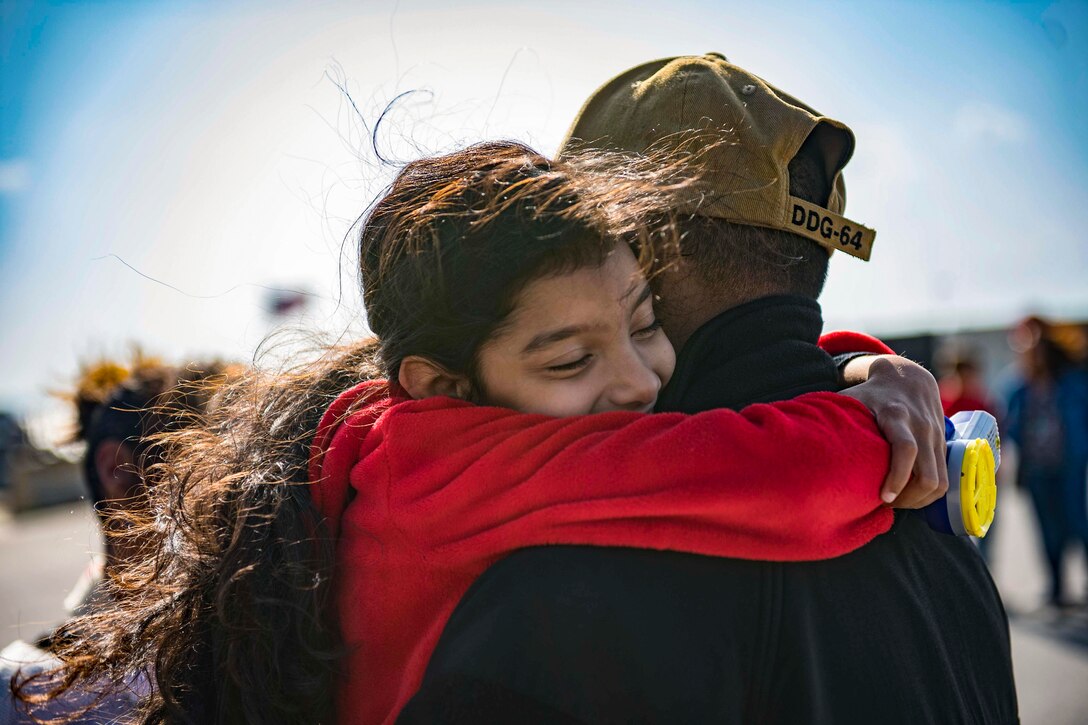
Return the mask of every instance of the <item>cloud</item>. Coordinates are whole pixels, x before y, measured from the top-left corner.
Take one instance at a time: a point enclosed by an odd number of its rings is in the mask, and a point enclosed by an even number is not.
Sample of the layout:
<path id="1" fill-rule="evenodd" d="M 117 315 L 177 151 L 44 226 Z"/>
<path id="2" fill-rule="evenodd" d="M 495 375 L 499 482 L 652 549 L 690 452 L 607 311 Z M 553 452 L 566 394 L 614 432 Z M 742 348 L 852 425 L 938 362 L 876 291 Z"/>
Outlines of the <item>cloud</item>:
<path id="1" fill-rule="evenodd" d="M 953 116 L 952 129 L 956 137 L 965 142 L 986 142 L 1021 143 L 1027 140 L 1030 134 L 1030 125 L 1024 117 L 1013 111 L 999 106 L 983 102 L 970 102 L 960 107 Z"/>
<path id="2" fill-rule="evenodd" d="M 30 164 L 24 159 L 5 159 L 0 161 L 0 194 L 11 194 L 19 192 L 27 188 L 30 182 Z"/>

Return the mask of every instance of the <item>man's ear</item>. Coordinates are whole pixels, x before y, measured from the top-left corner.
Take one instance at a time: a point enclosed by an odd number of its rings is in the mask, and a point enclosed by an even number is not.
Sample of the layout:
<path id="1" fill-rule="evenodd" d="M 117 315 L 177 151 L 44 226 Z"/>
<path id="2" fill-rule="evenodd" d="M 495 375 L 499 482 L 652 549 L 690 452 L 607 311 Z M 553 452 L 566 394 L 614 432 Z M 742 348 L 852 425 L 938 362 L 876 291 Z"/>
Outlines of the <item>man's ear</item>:
<path id="1" fill-rule="evenodd" d="M 471 390 L 471 385 L 466 375 L 452 373 L 442 366 L 426 358 L 418 356 L 408 356 L 401 362 L 398 373 L 398 383 L 414 399 L 441 396 L 453 397 L 468 400 Z"/>
<path id="2" fill-rule="evenodd" d="M 104 498 L 109 499 L 120 499 L 127 498 L 136 476 L 135 471 L 135 459 L 131 447 L 116 439 L 107 439 L 102 441 L 94 448 L 94 463 Z"/>

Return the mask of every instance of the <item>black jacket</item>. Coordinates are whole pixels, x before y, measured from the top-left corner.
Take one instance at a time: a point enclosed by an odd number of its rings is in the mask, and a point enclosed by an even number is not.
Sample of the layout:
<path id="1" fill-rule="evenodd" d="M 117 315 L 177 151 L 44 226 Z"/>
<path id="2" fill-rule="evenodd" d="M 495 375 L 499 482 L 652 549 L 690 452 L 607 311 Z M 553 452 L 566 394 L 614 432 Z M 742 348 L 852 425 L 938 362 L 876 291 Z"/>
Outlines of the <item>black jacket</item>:
<path id="1" fill-rule="evenodd" d="M 804 563 L 751 562 L 669 552 L 567 546 L 526 549 L 492 566 L 469 590 L 447 624 L 420 691 L 403 713 L 399 722 L 624 723 L 1017 723 L 1007 618 L 987 569 L 970 540 L 935 533 L 914 513 L 903 512 L 889 532 L 851 554 L 833 560 Z M 673 380 L 658 407 L 689 412 L 790 398 L 808 391 L 836 389 L 838 376 L 833 360 L 815 345 L 822 325 L 818 304 L 798 297 L 767 297 L 730 310 L 701 328 L 682 351 Z"/>

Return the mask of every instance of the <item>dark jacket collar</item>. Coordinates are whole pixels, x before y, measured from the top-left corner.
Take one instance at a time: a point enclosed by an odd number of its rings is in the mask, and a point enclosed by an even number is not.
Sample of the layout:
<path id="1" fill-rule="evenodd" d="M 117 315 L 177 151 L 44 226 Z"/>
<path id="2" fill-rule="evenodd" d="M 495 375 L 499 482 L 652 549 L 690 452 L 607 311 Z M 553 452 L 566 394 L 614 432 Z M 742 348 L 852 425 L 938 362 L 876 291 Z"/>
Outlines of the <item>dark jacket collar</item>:
<path id="1" fill-rule="evenodd" d="M 761 298 L 730 309 L 706 323 L 693 334 L 679 354 L 674 375 L 658 401 L 657 410 L 693 413 L 714 408 L 740 408 L 752 403 L 785 400 L 807 392 L 838 390 L 838 376 L 834 360 L 817 345 L 822 328 L 821 308 L 814 300 L 800 296 L 776 295 Z"/>

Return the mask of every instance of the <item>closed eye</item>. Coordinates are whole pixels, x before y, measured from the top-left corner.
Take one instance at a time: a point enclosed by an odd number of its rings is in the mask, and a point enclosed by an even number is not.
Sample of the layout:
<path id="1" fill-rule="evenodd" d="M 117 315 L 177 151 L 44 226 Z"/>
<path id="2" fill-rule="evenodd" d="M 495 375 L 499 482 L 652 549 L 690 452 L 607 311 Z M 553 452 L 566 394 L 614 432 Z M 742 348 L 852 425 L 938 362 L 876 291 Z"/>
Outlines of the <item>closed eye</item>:
<path id="1" fill-rule="evenodd" d="M 578 370 L 588 365 L 592 357 L 590 354 L 587 354 L 577 360 L 567 363 L 547 367 L 546 370 L 559 373 L 564 372 L 568 372 Z"/>
<path id="2" fill-rule="evenodd" d="M 647 339 L 653 336 L 656 332 L 662 328 L 662 320 L 658 318 L 654 320 L 651 324 L 632 333 L 632 337 L 640 340 Z"/>

